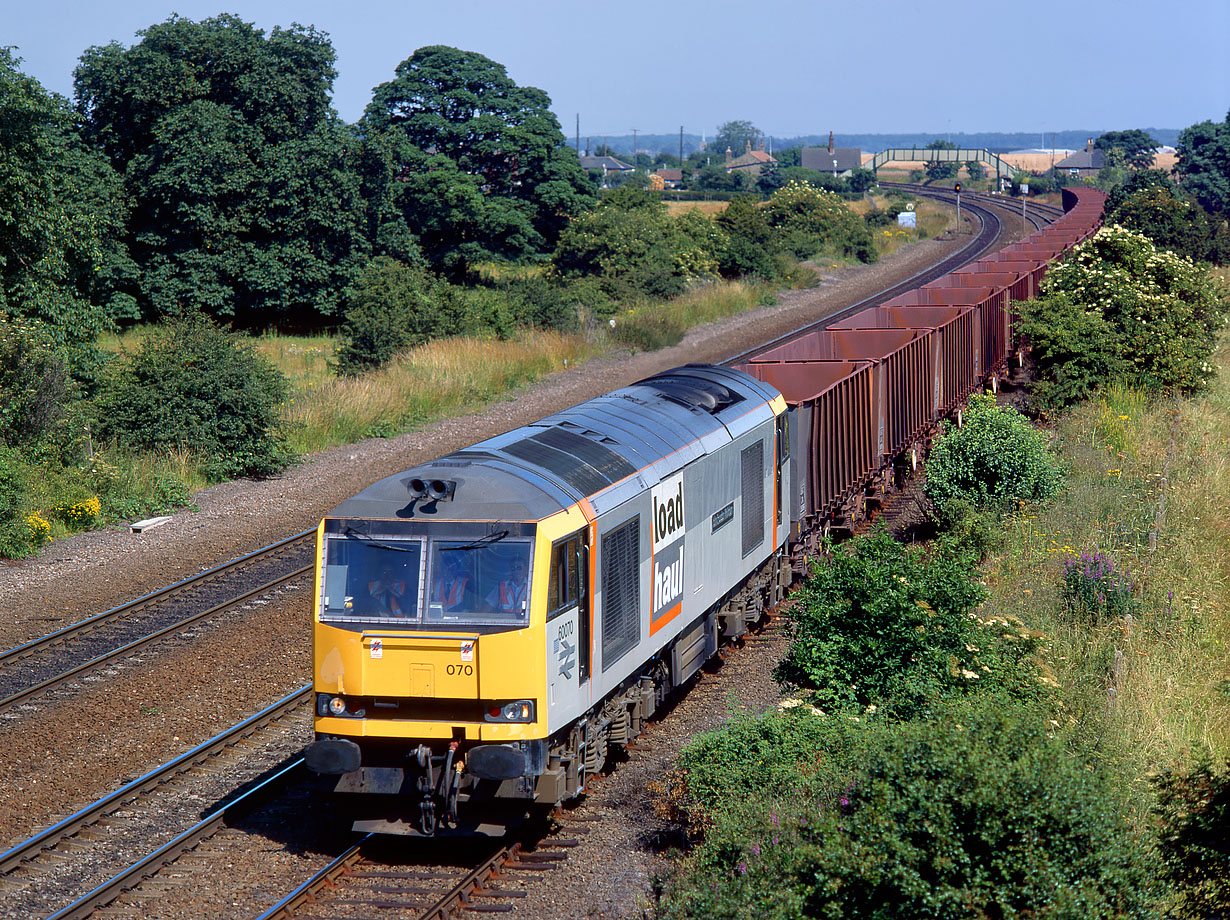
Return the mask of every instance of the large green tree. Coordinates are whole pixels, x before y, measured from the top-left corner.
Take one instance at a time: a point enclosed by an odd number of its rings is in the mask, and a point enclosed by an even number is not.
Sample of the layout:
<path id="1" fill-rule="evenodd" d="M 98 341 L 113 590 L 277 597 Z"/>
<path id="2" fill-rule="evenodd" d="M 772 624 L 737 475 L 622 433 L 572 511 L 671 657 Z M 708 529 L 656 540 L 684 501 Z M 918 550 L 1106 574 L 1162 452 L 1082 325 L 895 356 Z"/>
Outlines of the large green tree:
<path id="1" fill-rule="evenodd" d="M 1142 129 L 1106 132 L 1095 140 L 1095 149 L 1103 151 L 1111 159 L 1111 151 L 1118 149 L 1122 151 L 1124 161 L 1134 169 L 1147 169 L 1152 167 L 1159 142 Z"/>
<path id="2" fill-rule="evenodd" d="M 1230 218 L 1230 112 L 1221 123 L 1206 121 L 1186 128 L 1179 134 L 1177 171 L 1183 185 L 1207 211 L 1224 219 Z"/>
<path id="3" fill-rule="evenodd" d="M 363 208 L 349 133 L 328 103 L 335 72 L 333 48 L 324 33 L 298 26 L 262 31 L 230 14 L 195 22 L 175 16 L 140 33 L 141 41 L 128 49 L 116 43 L 86 50 L 75 73 L 76 94 L 88 138 L 100 146 L 123 175 L 135 209 L 127 231 L 131 250 L 142 271 L 138 293 L 144 314 L 173 314 L 196 308 L 252 326 L 286 321 L 309 323 L 336 312 L 365 255 Z"/>
<path id="4" fill-rule="evenodd" d="M 723 155 L 728 148 L 734 157 L 744 154 L 750 144 L 753 149 L 758 146 L 759 141 L 763 136 L 762 132 L 751 122 L 746 120 L 733 120 L 718 126 L 716 136 L 710 147 L 719 155 Z"/>
<path id="5" fill-rule="evenodd" d="M 74 134 L 74 116 L 64 99 L 48 94 L 38 82 L 18 71 L 19 60 L 7 49 L 0 49 L 0 310 L 38 322 L 52 345 L 69 357 L 75 371 L 97 332 L 106 327 L 106 315 L 90 298 L 104 251 L 99 239 L 111 229 L 116 210 L 105 189 L 113 178 L 105 164 L 85 150 Z"/>
<path id="6" fill-rule="evenodd" d="M 396 68 L 394 79 L 377 87 L 359 126 L 364 141 L 364 188 L 372 207 L 372 233 L 379 251 L 405 259 L 409 250 L 417 246 L 434 266 L 457 275 L 479 258 L 517 258 L 549 252 L 572 217 L 594 205 L 593 185 L 566 142 L 547 95 L 537 88 L 518 86 L 499 64 L 479 54 L 445 46 L 421 47 Z"/>

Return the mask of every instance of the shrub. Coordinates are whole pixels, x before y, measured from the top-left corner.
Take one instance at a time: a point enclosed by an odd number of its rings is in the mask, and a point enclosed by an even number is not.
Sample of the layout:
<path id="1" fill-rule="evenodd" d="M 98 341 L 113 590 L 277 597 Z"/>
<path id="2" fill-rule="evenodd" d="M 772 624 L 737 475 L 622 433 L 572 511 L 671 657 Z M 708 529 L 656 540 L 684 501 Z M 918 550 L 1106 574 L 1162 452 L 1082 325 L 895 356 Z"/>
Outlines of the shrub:
<path id="1" fill-rule="evenodd" d="M 1152 916 L 1159 889 L 1147 842 L 1134 833 L 1127 819 L 1129 797 L 1097 759 L 1078 753 L 1081 740 L 1052 728 L 1038 711 L 1020 706 L 960 706 L 919 722 L 836 725 L 829 729 L 836 745 L 821 736 L 816 750 L 802 752 L 797 769 L 812 778 L 778 790 L 757 763 L 740 762 L 709 821 L 703 841 L 689 856 L 664 905 L 664 917 L 746 918 L 851 917 L 885 919 L 903 917 L 960 918 L 987 917 L 1047 920 Z M 737 725 L 726 732 L 749 734 Z"/>
<path id="2" fill-rule="evenodd" d="M 75 409 L 76 389 L 65 363 L 58 357 L 49 340 L 29 323 L 13 319 L 0 311 L 0 444 L 16 447 L 26 447 L 55 445 L 66 446 L 73 438 L 72 424 L 76 419 Z"/>
<path id="3" fill-rule="evenodd" d="M 779 247 L 801 259 L 811 258 L 823 252 L 855 257 L 864 262 L 874 262 L 878 257 L 870 232 L 864 222 L 846 207 L 839 196 L 804 183 L 792 181 L 774 193 L 765 207 L 766 218 L 775 231 Z"/>
<path id="4" fill-rule="evenodd" d="M 1100 312 L 1088 310 L 1066 294 L 1054 292 L 1017 305 L 1022 312 L 1021 335 L 1030 345 L 1031 358 L 1036 365 L 1032 396 L 1040 409 L 1050 412 L 1086 398 L 1098 388 L 1121 374 L 1125 369 L 1120 343 L 1113 327 Z"/>
<path id="5" fill-rule="evenodd" d="M 159 326 L 144 338 L 138 351 L 114 363 L 102 381 L 97 402 L 97 426 L 103 437 L 112 437 L 124 448 L 155 451 L 188 450 L 200 454 L 207 475 L 218 480 L 244 475 L 263 476 L 282 470 L 294 460 L 280 423 L 279 410 L 289 391 L 286 379 L 249 345 L 198 314 Z"/>
<path id="6" fill-rule="evenodd" d="M 1061 594 L 1068 612 L 1075 617 L 1085 619 L 1096 624 L 1134 612 L 1133 584 L 1124 571 L 1116 571 L 1113 559 L 1097 551 L 1084 553 L 1078 558 L 1069 556 L 1064 563 L 1064 581 Z"/>
<path id="7" fill-rule="evenodd" d="M 872 707 L 901 716 L 912 716 L 942 697 L 1012 689 L 1025 694 L 1033 693 L 1032 669 L 1024 661 L 1033 652 L 1034 640 L 1017 626 L 998 620 L 984 624 L 970 613 L 986 594 L 974 580 L 970 558 L 944 549 L 928 554 L 906 549 L 882 532 L 836 547 L 825 561 L 817 562 L 790 617 L 791 646 L 774 674 L 780 681 L 810 690 L 817 705 L 826 711 L 839 708 L 856 712 Z"/>
<path id="8" fill-rule="evenodd" d="M 1226 905 L 1230 903 L 1230 770 L 1217 771 L 1206 757 L 1188 771 L 1164 771 L 1153 780 L 1159 794 L 1157 810 L 1161 825 L 1159 839 L 1166 874 L 1177 886 L 1180 901 L 1173 915 L 1182 918 L 1210 918 L 1224 915 Z"/>
<path id="9" fill-rule="evenodd" d="M 1045 307 L 1031 313 L 1026 330 L 1037 351 L 1039 371 L 1047 381 L 1068 381 L 1070 385 L 1054 384 L 1055 400 L 1079 398 L 1081 388 L 1071 382 L 1087 379 L 1091 368 L 1113 356 L 1115 372 L 1129 383 L 1153 391 L 1191 392 L 1202 388 L 1214 372 L 1208 360 L 1224 320 L 1224 306 L 1206 272 L 1186 258 L 1158 248 L 1142 234 L 1113 225 L 1104 227 L 1049 270 L 1041 289 L 1044 298 L 1059 294 L 1070 299 L 1067 307 Z M 1096 334 L 1097 362 L 1081 361 L 1073 356 L 1083 327 Z"/>
<path id="10" fill-rule="evenodd" d="M 999 407 L 992 396 L 975 394 L 971 399 L 961 428 L 947 422 L 926 463 L 926 493 L 941 510 L 950 502 L 960 499 L 979 509 L 1005 509 L 1018 502 L 1040 503 L 1049 500 L 1057 490 L 1061 480 L 1059 465 L 1040 432 L 1032 428 L 1025 417 L 1011 407 Z"/>
<path id="11" fill-rule="evenodd" d="M 599 207 L 574 219 L 562 236 L 551 263 L 563 277 L 591 277 L 599 279 L 606 296 L 618 299 L 633 298 L 639 295 L 663 298 L 679 295 L 689 282 L 717 277 L 717 254 L 725 247 L 724 234 L 712 219 L 692 210 L 672 220 L 661 201 L 643 190 L 622 187 L 606 197 Z"/>
<path id="12" fill-rule="evenodd" d="M 347 309 L 336 356 L 338 373 L 352 375 L 382 366 L 396 353 L 425 341 L 445 325 L 439 319 L 442 283 L 423 267 L 410 265 L 385 256 L 377 256 L 366 265 L 359 279 L 356 294 Z"/>
<path id="13" fill-rule="evenodd" d="M 716 219 L 718 224 L 726 232 L 726 244 L 719 256 L 720 273 L 725 277 L 753 276 L 769 280 L 776 278 L 778 273 L 772 230 L 767 221 L 763 210 L 751 196 L 741 196 L 734 199 Z"/>
<path id="14" fill-rule="evenodd" d="M 0 447 L 0 556 L 7 558 L 17 558 L 27 555 L 38 545 L 28 519 L 29 483 L 28 471 L 18 452 L 12 448 Z"/>

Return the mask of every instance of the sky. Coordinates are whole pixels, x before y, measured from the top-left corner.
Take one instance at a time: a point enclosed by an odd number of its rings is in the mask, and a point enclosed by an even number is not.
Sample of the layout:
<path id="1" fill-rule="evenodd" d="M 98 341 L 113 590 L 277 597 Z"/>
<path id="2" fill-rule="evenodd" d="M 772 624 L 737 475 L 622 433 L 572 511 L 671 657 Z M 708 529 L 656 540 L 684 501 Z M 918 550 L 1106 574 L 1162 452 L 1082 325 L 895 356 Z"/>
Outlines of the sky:
<path id="1" fill-rule="evenodd" d="M 480 53 L 504 65 L 513 81 L 546 90 L 567 137 L 573 138 L 579 116 L 581 138 L 641 134 L 713 134 L 724 121 L 747 120 L 772 137 L 858 133 L 917 133 L 1094 131 L 1183 127 L 1205 120 L 1222 121 L 1230 108 L 1230 1 L 1188 0 L 1151 8 L 1109 0 L 1034 0 L 1030 3 L 948 4 L 895 0 L 870 3 L 773 0 L 735 4 L 720 0 L 594 4 L 548 0 L 518 4 L 485 0 L 349 0 L 297 0 L 126 0 L 121 4 L 86 0 L 0 0 L 0 45 L 15 46 L 22 70 L 50 90 L 72 97 L 72 71 L 85 48 L 115 41 L 127 47 L 139 41 L 138 31 L 176 14 L 196 21 L 228 11 L 264 30 L 297 23 L 328 32 L 338 57 L 333 105 L 348 123 L 359 119 L 374 87 L 392 78 L 396 66 L 420 47 L 441 43 Z M 979 59 L 975 43 L 988 40 L 990 53 Z"/>

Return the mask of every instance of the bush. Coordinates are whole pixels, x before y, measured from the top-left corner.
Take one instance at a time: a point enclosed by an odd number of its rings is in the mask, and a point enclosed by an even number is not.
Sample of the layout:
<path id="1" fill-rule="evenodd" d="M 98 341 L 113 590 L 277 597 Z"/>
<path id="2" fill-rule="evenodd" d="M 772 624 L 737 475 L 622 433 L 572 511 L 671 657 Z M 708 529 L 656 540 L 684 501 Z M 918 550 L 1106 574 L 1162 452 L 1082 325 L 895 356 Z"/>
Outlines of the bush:
<path id="1" fill-rule="evenodd" d="M 1064 561 L 1064 583 L 1060 593 L 1071 616 L 1097 624 L 1132 613 L 1136 607 L 1133 597 L 1133 584 L 1124 571 L 1116 571 L 1113 559 L 1097 551 L 1083 553 L 1080 558 L 1070 557 Z"/>
<path id="2" fill-rule="evenodd" d="M 1166 874 L 1178 887 L 1179 901 L 1173 916 L 1184 918 L 1211 918 L 1224 916 L 1226 905 L 1230 903 L 1230 770 L 1216 771 L 1207 758 L 1200 761 L 1189 771 L 1164 771 L 1154 779 L 1158 794 L 1158 815 L 1160 819 L 1160 847 Z"/>
<path id="3" fill-rule="evenodd" d="M 1088 310 L 1064 293 L 1052 292 L 1034 300 L 1016 304 L 1022 315 L 1020 334 L 1030 344 L 1030 356 L 1035 366 L 1032 397 L 1040 410 L 1050 412 L 1084 399 L 1104 384 L 1122 374 L 1126 368 L 1121 353 L 1121 344 L 1115 330 L 1100 312 Z"/>
<path id="4" fill-rule="evenodd" d="M 1148 845 L 1129 827 L 1129 797 L 1097 759 L 1077 753 L 1081 740 L 1049 726 L 1044 715 L 1028 707 L 958 707 L 916 723 L 856 725 L 842 718 L 823 735 L 771 728 L 764 733 L 797 741 L 816 736 L 817 748 L 798 755 L 796 774 L 808 778 L 777 790 L 758 762 L 736 761 L 724 793 L 705 795 L 718 803 L 702 842 L 689 856 L 664 905 L 664 917 L 747 918 L 1023 918 L 1063 920 L 1152 916 L 1159 888 Z M 735 725 L 725 733 L 751 735 L 745 726 Z"/>
<path id="5" fill-rule="evenodd" d="M 1058 489 L 1061 479 L 1058 462 L 1047 446 L 1042 434 L 1031 427 L 1027 419 L 1013 408 L 997 406 L 994 396 L 975 394 L 971 399 L 961 428 L 947 422 L 927 461 L 925 492 L 944 514 L 944 505 L 959 499 L 978 509 L 1004 510 L 1019 502 L 1041 503 L 1050 499 Z"/>
<path id="6" fill-rule="evenodd" d="M 871 707 L 903 717 L 913 716 L 942 697 L 1013 688 L 1032 694 L 1031 669 L 1023 663 L 1034 647 L 1031 636 L 1010 624 L 982 623 L 970 614 L 986 593 L 974 580 L 971 559 L 943 549 L 929 554 L 907 550 L 883 531 L 833 549 L 830 557 L 816 564 L 790 617 L 791 646 L 774 674 L 780 681 L 810 690 L 815 701 L 823 710 L 842 709 L 858 713 Z"/>
<path id="7" fill-rule="evenodd" d="M 289 391 L 286 379 L 249 345 L 198 314 L 160 326 L 144 338 L 138 351 L 115 362 L 103 379 L 97 402 L 97 426 L 103 438 L 113 438 L 124 448 L 154 451 L 188 450 L 200 455 L 206 475 L 216 479 L 268 475 L 284 469 L 295 459 L 286 442 L 278 412 Z"/>
<path id="8" fill-rule="evenodd" d="M 778 247 L 803 260 L 824 253 L 855 257 L 864 262 L 875 262 L 878 258 L 870 232 L 864 222 L 846 207 L 839 196 L 793 180 L 773 194 L 765 207 L 766 220 L 774 228 Z"/>
<path id="9" fill-rule="evenodd" d="M 1154 391 L 1192 392 L 1202 388 L 1214 372 L 1208 360 L 1224 320 L 1224 306 L 1206 272 L 1184 257 L 1158 248 L 1142 234 L 1113 225 L 1104 227 L 1049 270 L 1042 286 L 1043 301 L 1058 294 L 1068 298 L 1069 304 L 1046 304 L 1030 310 L 1025 330 L 1035 347 L 1040 376 L 1052 386 L 1052 402 L 1070 401 L 1083 396 L 1081 381 L 1090 380 L 1101 364 L 1130 384 Z M 1093 334 L 1093 359 L 1079 356 L 1082 334 Z"/>
<path id="10" fill-rule="evenodd" d="M 689 283 L 717 277 L 718 255 L 725 246 L 724 234 L 712 219 L 692 210 L 672 220 L 662 203 L 646 191 L 622 187 L 606 197 L 598 208 L 574 219 L 561 238 L 552 260 L 554 268 L 565 278 L 589 277 L 598 279 L 605 295 L 616 300 L 633 299 L 639 296 L 667 298 L 681 294 Z"/>
<path id="11" fill-rule="evenodd" d="M 338 374 L 353 375 L 382 366 L 398 352 L 422 343 L 438 332 L 444 325 L 440 318 L 443 284 L 421 266 L 412 266 L 386 256 L 377 256 L 366 265 L 359 279 L 356 294 L 347 309 L 336 356 Z"/>
<path id="12" fill-rule="evenodd" d="M 719 226 L 726 232 L 726 243 L 718 258 L 720 271 L 723 276 L 728 278 L 750 276 L 771 280 L 778 276 L 778 267 L 775 257 L 776 250 L 771 229 L 765 216 L 764 210 L 749 196 L 742 196 L 734 199 L 716 219 Z"/>
<path id="13" fill-rule="evenodd" d="M 18 452 L 12 448 L 0 447 L 0 556 L 7 558 L 20 558 L 32 552 L 42 541 L 34 531 L 28 518 L 29 486 L 29 473 Z M 45 539 L 48 528 L 40 534 Z"/>
<path id="14" fill-rule="evenodd" d="M 74 424 L 78 419 L 75 407 L 76 389 L 65 363 L 58 357 L 49 341 L 32 325 L 0 313 L 0 445 L 15 447 L 53 447 L 62 454 L 76 435 Z"/>

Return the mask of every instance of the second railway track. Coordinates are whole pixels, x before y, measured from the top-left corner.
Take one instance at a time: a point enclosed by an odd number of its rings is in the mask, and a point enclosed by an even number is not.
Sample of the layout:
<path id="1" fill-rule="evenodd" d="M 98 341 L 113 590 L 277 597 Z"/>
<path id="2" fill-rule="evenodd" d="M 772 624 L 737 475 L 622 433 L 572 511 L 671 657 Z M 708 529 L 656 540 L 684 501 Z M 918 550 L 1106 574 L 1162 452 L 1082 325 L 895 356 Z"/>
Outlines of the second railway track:
<path id="1" fill-rule="evenodd" d="M 254 599 L 309 573 L 314 531 L 305 531 L 232 561 L 9 650 L 0 654 L 0 714 L 9 713 L 35 698 L 139 650 L 158 639 L 178 633 L 198 621 Z"/>

